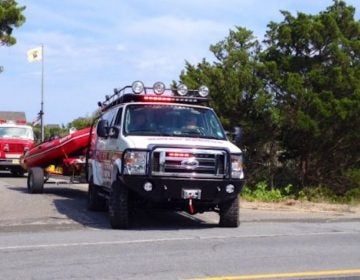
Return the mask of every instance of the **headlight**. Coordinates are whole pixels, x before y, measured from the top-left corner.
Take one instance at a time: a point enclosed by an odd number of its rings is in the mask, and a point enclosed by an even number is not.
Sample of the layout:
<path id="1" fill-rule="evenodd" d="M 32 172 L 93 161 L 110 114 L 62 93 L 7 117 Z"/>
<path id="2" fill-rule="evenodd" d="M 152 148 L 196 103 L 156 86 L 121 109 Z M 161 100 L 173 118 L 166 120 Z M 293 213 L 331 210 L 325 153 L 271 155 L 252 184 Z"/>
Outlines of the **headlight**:
<path id="1" fill-rule="evenodd" d="M 231 177 L 234 179 L 244 179 L 243 164 L 243 157 L 240 155 L 231 155 Z"/>
<path id="2" fill-rule="evenodd" d="M 146 173 L 147 159 L 147 152 L 143 151 L 129 151 L 125 153 L 123 162 L 124 164 L 124 174 L 131 175 L 145 175 Z"/>

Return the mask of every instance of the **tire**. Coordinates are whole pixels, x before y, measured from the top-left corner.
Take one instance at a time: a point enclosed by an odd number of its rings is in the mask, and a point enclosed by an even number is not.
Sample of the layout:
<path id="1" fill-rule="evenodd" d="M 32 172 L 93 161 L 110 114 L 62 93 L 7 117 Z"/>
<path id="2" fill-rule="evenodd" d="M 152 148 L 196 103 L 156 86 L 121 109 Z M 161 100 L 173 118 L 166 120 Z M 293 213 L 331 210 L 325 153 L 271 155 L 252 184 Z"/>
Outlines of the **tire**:
<path id="1" fill-rule="evenodd" d="M 222 227 L 237 227 L 240 225 L 239 214 L 239 196 L 235 197 L 237 198 L 227 201 L 220 205 L 220 214 L 219 212 L 220 218 L 219 225 Z"/>
<path id="2" fill-rule="evenodd" d="M 92 211 L 101 211 L 105 210 L 106 205 L 106 201 L 105 198 L 101 197 L 99 194 L 99 186 L 93 184 L 93 177 L 91 177 L 89 181 L 88 188 L 88 193 L 87 208 Z"/>
<path id="3" fill-rule="evenodd" d="M 113 229 L 125 229 L 129 227 L 130 217 L 129 212 L 129 196 L 128 189 L 119 181 L 117 180 L 113 182 L 111 189 L 109 201 L 109 214 L 110 224 Z"/>
<path id="4" fill-rule="evenodd" d="M 33 194 L 38 193 L 43 193 L 44 185 L 44 172 L 42 168 L 38 167 L 33 167 L 35 168 L 31 168 L 28 173 L 28 177 L 27 182 L 28 192 Z"/>

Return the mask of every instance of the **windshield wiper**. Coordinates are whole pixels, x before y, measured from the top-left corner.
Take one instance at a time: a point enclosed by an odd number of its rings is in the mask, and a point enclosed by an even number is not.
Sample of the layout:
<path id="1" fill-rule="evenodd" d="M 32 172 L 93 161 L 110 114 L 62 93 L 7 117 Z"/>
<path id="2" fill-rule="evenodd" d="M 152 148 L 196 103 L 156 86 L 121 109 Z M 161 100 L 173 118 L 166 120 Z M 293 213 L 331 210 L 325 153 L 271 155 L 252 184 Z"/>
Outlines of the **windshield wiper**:
<path id="1" fill-rule="evenodd" d="M 201 135 L 200 134 L 199 138 L 212 139 L 219 140 L 223 140 L 225 139 L 214 136 L 202 135 Z"/>

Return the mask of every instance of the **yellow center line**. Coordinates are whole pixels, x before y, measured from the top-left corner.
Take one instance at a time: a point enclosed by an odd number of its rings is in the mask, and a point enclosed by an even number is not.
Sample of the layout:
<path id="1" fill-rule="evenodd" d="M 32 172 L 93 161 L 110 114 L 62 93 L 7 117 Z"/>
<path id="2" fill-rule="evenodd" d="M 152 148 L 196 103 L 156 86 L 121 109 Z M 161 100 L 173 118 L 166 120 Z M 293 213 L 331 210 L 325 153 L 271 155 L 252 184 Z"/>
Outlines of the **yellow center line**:
<path id="1" fill-rule="evenodd" d="M 190 280 L 245 280 L 260 279 L 289 278 L 300 277 L 323 276 L 335 276 L 344 275 L 342 276 L 349 275 L 360 275 L 360 269 L 350 269 L 346 270 L 338 270 L 316 271 L 294 272 L 284 273 L 262 274 L 251 275 L 233 276 L 208 277 L 204 278 L 194 278 Z"/>

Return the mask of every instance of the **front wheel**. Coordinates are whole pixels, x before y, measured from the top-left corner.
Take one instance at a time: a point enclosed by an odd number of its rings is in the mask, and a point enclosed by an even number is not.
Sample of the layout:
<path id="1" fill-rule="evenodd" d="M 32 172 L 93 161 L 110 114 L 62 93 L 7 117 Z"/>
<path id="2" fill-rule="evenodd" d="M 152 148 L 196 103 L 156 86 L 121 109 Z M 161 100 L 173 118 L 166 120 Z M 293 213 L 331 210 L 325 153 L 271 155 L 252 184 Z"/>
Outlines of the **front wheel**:
<path id="1" fill-rule="evenodd" d="M 220 205 L 220 220 L 219 225 L 222 227 L 238 227 L 240 223 L 239 216 L 239 196 L 236 197 L 236 198 L 225 202 Z"/>
<path id="2" fill-rule="evenodd" d="M 129 227 L 130 220 L 129 215 L 129 193 L 127 188 L 118 180 L 113 182 L 111 189 L 109 201 L 109 215 L 111 227 L 114 229 L 125 229 Z"/>
<path id="3" fill-rule="evenodd" d="M 33 194 L 36 193 L 43 193 L 44 185 L 44 172 L 42 168 L 38 167 L 34 167 L 29 170 L 28 175 L 27 182 L 28 192 Z"/>

